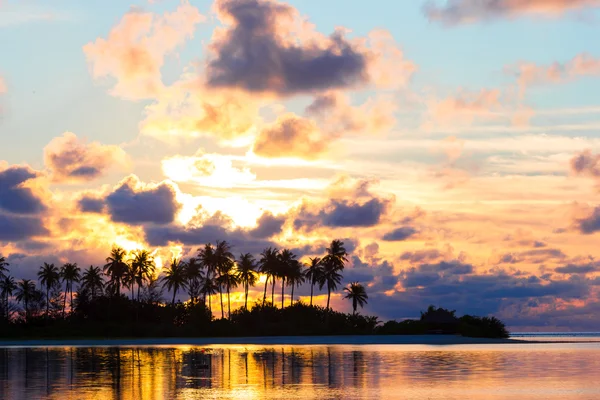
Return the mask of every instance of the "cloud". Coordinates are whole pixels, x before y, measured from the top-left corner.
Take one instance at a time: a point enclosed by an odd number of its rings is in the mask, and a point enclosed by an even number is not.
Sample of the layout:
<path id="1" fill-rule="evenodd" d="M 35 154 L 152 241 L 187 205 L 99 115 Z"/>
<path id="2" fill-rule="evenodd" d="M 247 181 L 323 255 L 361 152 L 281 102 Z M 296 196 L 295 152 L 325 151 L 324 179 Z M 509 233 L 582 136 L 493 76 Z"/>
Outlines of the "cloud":
<path id="1" fill-rule="evenodd" d="M 331 228 L 350 227 L 370 227 L 379 224 L 383 216 L 388 212 L 395 200 L 395 197 L 384 198 L 371 193 L 369 187 L 374 182 L 366 180 L 353 182 L 343 178 L 334 183 L 329 189 L 331 199 L 324 204 L 313 205 L 305 202 L 294 212 L 294 228 L 299 229 L 310 229 L 323 226 Z"/>
<path id="2" fill-rule="evenodd" d="M 600 178 L 600 155 L 591 153 L 591 150 L 586 150 L 573 157 L 570 161 L 570 165 L 571 169 L 575 174 L 585 176 L 596 178 Z"/>
<path id="3" fill-rule="evenodd" d="M 447 0 L 440 5 L 440 1 L 433 1 L 431 0 L 424 4 L 424 11 L 427 17 L 432 21 L 436 21 L 448 26 L 506 18 L 512 18 L 522 15 L 541 15 L 550 16 L 559 15 L 569 11 L 589 7 L 595 7 L 600 6 L 600 0 Z"/>
<path id="4" fill-rule="evenodd" d="M 310 159 L 316 158 L 327 149 L 329 139 L 321 133 L 315 122 L 305 118 L 299 117 L 293 114 L 286 114 L 273 123 L 264 128 L 257 137 L 253 148 L 253 152 L 258 155 L 266 157 L 294 157 Z"/>
<path id="5" fill-rule="evenodd" d="M 321 129 L 334 137 L 346 136 L 352 134 L 377 134 L 387 132 L 395 126 L 396 120 L 394 113 L 398 110 L 395 102 L 385 97 L 370 98 L 363 104 L 359 106 L 351 106 L 348 96 L 338 92 L 326 92 L 315 96 L 312 103 L 305 110 L 306 116 L 315 120 Z"/>
<path id="6" fill-rule="evenodd" d="M 590 264 L 581 265 L 569 264 L 563 267 L 557 267 L 554 271 L 558 273 L 565 274 L 586 274 L 599 271 L 600 267 L 597 263 L 588 263 Z"/>
<path id="7" fill-rule="evenodd" d="M 430 104 L 432 122 L 437 125 L 472 124 L 476 118 L 497 118 L 502 106 L 500 102 L 501 94 L 500 90 L 496 89 L 483 89 L 478 92 L 461 91 L 456 95 L 437 102 Z"/>
<path id="8" fill-rule="evenodd" d="M 4 79 L 0 75 L 0 94 L 3 94 L 7 92 L 7 87 Z"/>
<path id="9" fill-rule="evenodd" d="M 505 70 L 510 73 L 516 75 L 521 93 L 523 93 L 527 87 L 568 82 L 576 79 L 588 76 L 600 76 L 600 59 L 586 53 L 581 53 L 566 63 L 560 63 L 556 62 L 550 65 L 539 65 L 529 62 L 522 62 L 516 65 L 506 67 Z"/>
<path id="10" fill-rule="evenodd" d="M 577 226 L 581 233 L 586 234 L 592 234 L 596 232 L 600 231 L 600 206 L 594 208 L 591 214 L 584 218 L 576 220 Z"/>
<path id="11" fill-rule="evenodd" d="M 363 39 L 348 40 L 345 29 L 339 28 L 328 37 L 320 33 L 290 5 L 274 0 L 218 0 L 215 5 L 218 16 L 225 26 L 215 31 L 210 47 L 212 54 L 206 66 L 207 85 L 211 87 L 237 87 L 251 92 L 272 93 L 283 95 L 360 87 L 372 83 L 387 83 L 410 76 L 415 69 L 413 64 L 404 60 L 402 53 L 392 42 L 390 35 L 380 32 L 373 32 L 367 41 Z M 395 62 L 393 75 L 390 71 Z"/>
<path id="12" fill-rule="evenodd" d="M 257 238 L 264 239 L 269 238 L 278 234 L 281 233 L 284 224 L 286 220 L 285 215 L 280 215 L 276 216 L 269 212 L 266 212 L 258 219 L 256 227 L 250 231 L 250 236 Z"/>
<path id="13" fill-rule="evenodd" d="M 105 174 L 107 170 L 115 166 L 127 167 L 130 163 L 127 155 L 120 147 L 103 145 L 97 142 L 87 143 L 81 140 L 73 133 L 67 132 L 61 136 L 53 139 L 44 149 L 44 161 L 47 168 L 51 171 L 53 180 L 58 182 L 79 181 L 89 181 L 98 178 Z"/>
<path id="14" fill-rule="evenodd" d="M 387 233 L 383 237 L 383 241 L 404 241 L 412 236 L 418 232 L 415 228 L 408 226 L 404 226 Z"/>
<path id="15" fill-rule="evenodd" d="M 135 100 L 149 98 L 155 98 L 164 88 L 161 75 L 161 71 L 166 55 L 172 53 L 188 39 L 192 37 L 195 30 L 196 25 L 206 19 L 189 2 L 184 0 L 175 11 L 161 16 L 135 8 L 131 9 L 111 31 L 107 39 L 99 38 L 94 42 L 87 44 L 82 48 L 90 65 L 92 76 L 96 79 L 110 76 L 116 80 L 116 84 L 111 91 L 113 95 Z"/>
<path id="16" fill-rule="evenodd" d="M 97 198 L 88 196 L 85 196 L 78 200 L 77 204 L 78 208 L 81 212 L 88 213 L 103 213 L 105 209 L 105 203 L 104 199 Z"/>
<path id="17" fill-rule="evenodd" d="M 124 180 L 110 193 L 102 199 L 108 213 L 113 221 L 134 225 L 147 224 L 169 224 L 173 222 L 182 205 L 177 201 L 177 191 L 173 184 L 165 182 L 157 184 L 143 184 L 137 177 L 132 175 Z M 88 206 L 88 212 L 98 212 L 100 204 L 99 200 L 90 201 L 84 197 L 83 204 L 80 200 L 79 208 Z"/>
<path id="18" fill-rule="evenodd" d="M 29 239 L 36 236 L 45 236 L 49 234 L 42 221 L 39 217 L 13 215 L 0 213 L 0 242 L 14 242 Z"/>
<path id="19" fill-rule="evenodd" d="M 40 174 L 27 167 L 13 166 L 0 171 L 0 210 L 17 214 L 36 214 L 43 211 L 47 208 L 42 201 L 28 185 L 31 181 L 40 176 Z"/>

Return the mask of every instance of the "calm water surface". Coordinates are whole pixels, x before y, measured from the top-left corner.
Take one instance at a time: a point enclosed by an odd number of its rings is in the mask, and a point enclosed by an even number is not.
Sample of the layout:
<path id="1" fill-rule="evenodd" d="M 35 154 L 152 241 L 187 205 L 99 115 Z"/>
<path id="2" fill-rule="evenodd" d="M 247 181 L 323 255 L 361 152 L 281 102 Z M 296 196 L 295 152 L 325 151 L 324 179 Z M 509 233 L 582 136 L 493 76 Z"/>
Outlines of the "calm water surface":
<path id="1" fill-rule="evenodd" d="M 260 399 L 508 399 L 600 399 L 600 343 L 554 343 L 536 344 L 433 346 L 408 345 L 396 346 L 264 346 L 88 348 L 0 348 L 0 399 Z"/>

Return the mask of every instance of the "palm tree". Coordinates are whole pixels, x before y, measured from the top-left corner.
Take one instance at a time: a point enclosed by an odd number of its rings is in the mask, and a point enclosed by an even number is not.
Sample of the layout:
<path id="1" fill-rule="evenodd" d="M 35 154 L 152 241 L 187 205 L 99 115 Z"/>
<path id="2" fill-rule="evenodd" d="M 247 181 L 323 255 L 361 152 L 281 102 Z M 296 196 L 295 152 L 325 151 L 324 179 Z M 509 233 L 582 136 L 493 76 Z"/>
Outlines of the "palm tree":
<path id="1" fill-rule="evenodd" d="M 218 279 L 217 280 L 221 287 L 225 287 L 227 291 L 228 309 L 228 319 L 231 315 L 230 298 L 230 290 L 238 286 L 240 282 L 238 273 L 235 269 L 235 265 L 232 259 L 228 264 L 221 266 Z"/>
<path id="2" fill-rule="evenodd" d="M 259 261 L 259 272 L 266 275 L 265 285 L 263 299 L 263 306 L 265 305 L 266 299 L 267 290 L 269 278 L 273 279 L 274 284 L 275 275 L 277 271 L 279 263 L 279 251 L 275 248 L 269 247 L 261 253 L 261 257 Z"/>
<path id="3" fill-rule="evenodd" d="M 33 298 L 35 294 L 35 285 L 32 281 L 27 279 L 23 279 L 17 283 L 16 288 L 16 301 L 23 302 L 25 311 L 25 321 L 27 324 L 29 317 L 29 303 Z"/>
<path id="4" fill-rule="evenodd" d="M 137 275 L 137 271 L 136 266 L 131 264 L 132 263 L 128 261 L 126 270 L 123 277 L 123 286 L 129 289 L 132 303 L 135 299 L 135 286 Z"/>
<path id="5" fill-rule="evenodd" d="M 323 268 L 320 257 L 316 257 L 314 258 L 310 258 L 310 263 L 307 268 L 305 274 L 306 279 L 310 282 L 311 286 L 310 305 L 311 307 L 313 304 L 313 297 L 314 285 L 322 281 L 323 275 Z"/>
<path id="6" fill-rule="evenodd" d="M 221 279 L 217 279 L 217 283 L 219 284 L 219 288 L 221 303 L 222 319 L 224 319 L 223 298 L 223 286 L 231 278 L 227 277 L 221 278 L 224 274 L 229 272 L 233 268 L 234 262 L 234 257 L 231 251 L 231 245 L 226 241 L 217 241 L 214 253 L 214 264 L 219 275 Z"/>
<path id="7" fill-rule="evenodd" d="M 102 277 L 102 273 L 99 267 L 90 266 L 87 270 L 85 270 L 82 276 L 82 289 L 90 291 L 92 301 L 94 300 L 97 294 L 102 294 L 105 283 Z"/>
<path id="8" fill-rule="evenodd" d="M 357 307 L 358 305 L 362 308 L 367 304 L 368 296 L 365 289 L 363 285 L 357 282 L 353 282 L 348 286 L 343 289 L 347 292 L 344 298 L 352 300 L 353 304 L 353 315 L 356 315 Z"/>
<path id="9" fill-rule="evenodd" d="M 2 297 L 4 310 L 4 314 L 7 321 L 9 320 L 9 305 L 8 301 L 9 297 L 13 295 L 14 290 L 16 290 L 17 286 L 13 278 L 9 276 L 5 276 L 0 282 L 0 292 Z"/>
<path id="10" fill-rule="evenodd" d="M 2 279 L 6 277 L 6 273 L 8 273 L 9 272 L 7 268 L 10 265 L 6 260 L 4 256 L 0 256 L 0 279 Z"/>
<path id="11" fill-rule="evenodd" d="M 134 252 L 132 261 L 131 262 L 132 269 L 135 271 L 135 281 L 137 284 L 137 301 L 140 302 L 140 291 L 146 281 L 150 281 L 153 277 L 155 272 L 155 264 L 153 259 L 150 253 L 146 250 L 139 250 Z"/>
<path id="12" fill-rule="evenodd" d="M 121 292 L 121 286 L 123 285 L 123 281 L 128 269 L 128 266 L 125 260 L 126 255 L 126 251 L 119 247 L 113 247 L 109 257 L 107 257 L 106 262 L 107 263 L 104 267 L 104 272 L 108 275 L 110 279 L 109 283 L 110 287 L 115 294 L 120 298 Z"/>
<path id="13" fill-rule="evenodd" d="M 46 294 L 46 318 L 50 317 L 49 316 L 49 306 L 50 302 L 49 297 L 49 292 L 56 284 L 60 282 L 60 272 L 58 268 L 53 264 L 49 264 L 44 261 L 44 265 L 40 267 L 40 269 L 37 274 L 41 285 L 45 286 Z"/>
<path id="14" fill-rule="evenodd" d="M 287 285 L 291 287 L 291 296 L 290 305 L 293 305 L 294 293 L 294 288 L 300 286 L 304 283 L 305 279 L 305 275 L 303 269 L 303 264 L 295 259 L 294 262 L 291 264 L 287 274 Z"/>
<path id="15" fill-rule="evenodd" d="M 277 271 L 277 276 L 281 279 L 282 283 L 282 297 L 281 299 L 282 309 L 284 308 L 285 288 L 287 279 L 288 279 L 290 272 L 298 262 L 296 259 L 296 255 L 292 253 L 289 249 L 285 249 L 280 252 L 279 257 L 279 267 Z"/>
<path id="16" fill-rule="evenodd" d="M 338 240 L 334 240 L 326 251 L 327 253 L 323 258 L 322 263 L 324 267 L 323 282 L 319 284 L 321 290 L 326 283 L 328 292 L 327 309 L 329 309 L 331 292 L 332 290 L 336 290 L 341 281 L 342 277 L 341 273 L 343 270 L 347 261 L 347 252 L 342 241 Z"/>
<path id="17" fill-rule="evenodd" d="M 203 248 L 199 249 L 198 258 L 202 266 L 207 269 L 207 277 L 214 278 L 216 271 L 215 250 L 211 243 L 207 243 Z"/>
<path id="18" fill-rule="evenodd" d="M 61 269 L 60 273 L 62 280 L 66 285 L 65 290 L 65 296 L 63 306 L 63 318 L 65 317 L 66 307 L 66 294 L 70 292 L 70 306 L 71 314 L 73 311 L 73 282 L 79 282 L 80 278 L 80 269 L 76 263 L 66 263 Z"/>
<path id="19" fill-rule="evenodd" d="M 165 270 L 165 274 L 161 279 L 163 283 L 163 288 L 166 286 L 168 290 L 173 292 L 172 305 L 174 305 L 176 296 L 179 289 L 185 289 L 187 285 L 186 264 L 177 259 L 173 258 L 169 267 Z"/>
<path id="20" fill-rule="evenodd" d="M 204 279 L 203 284 L 200 291 L 203 296 L 205 300 L 204 299 L 205 303 L 208 296 L 208 305 L 211 316 L 212 318 L 212 315 L 211 296 L 217 293 L 218 291 L 218 287 L 214 279 L 208 277 Z"/>
<path id="21" fill-rule="evenodd" d="M 202 265 L 198 258 L 191 258 L 185 265 L 185 275 L 187 282 L 187 288 L 190 299 L 192 306 L 197 300 L 201 293 L 202 283 L 204 277 L 204 273 L 202 270 Z"/>
<path id="22" fill-rule="evenodd" d="M 238 275 L 239 281 L 244 285 L 245 299 L 244 307 L 247 311 L 247 305 L 249 289 L 250 286 L 254 286 L 256 284 L 258 277 L 256 270 L 256 263 L 254 258 L 251 253 L 241 254 L 237 263 Z"/>

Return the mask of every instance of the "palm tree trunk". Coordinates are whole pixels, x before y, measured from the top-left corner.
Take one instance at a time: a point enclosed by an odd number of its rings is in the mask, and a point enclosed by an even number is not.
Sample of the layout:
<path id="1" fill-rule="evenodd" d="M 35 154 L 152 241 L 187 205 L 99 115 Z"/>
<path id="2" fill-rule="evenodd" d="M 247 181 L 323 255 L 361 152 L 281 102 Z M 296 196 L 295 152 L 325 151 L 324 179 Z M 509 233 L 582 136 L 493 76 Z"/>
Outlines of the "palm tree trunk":
<path id="1" fill-rule="evenodd" d="M 247 311 L 247 304 L 248 294 L 249 286 L 248 288 L 248 283 L 246 280 L 245 287 L 245 306 L 244 306 Z"/>
<path id="2" fill-rule="evenodd" d="M 65 319 L 66 307 L 66 300 L 68 292 L 68 282 L 65 287 L 65 290 L 63 304 L 63 319 Z"/>
<path id="3" fill-rule="evenodd" d="M 208 297 L 209 311 L 211 315 L 211 319 L 212 317 L 212 311 L 211 300 L 211 296 L 209 293 Z"/>
<path id="4" fill-rule="evenodd" d="M 70 292 L 70 313 L 72 316 L 73 312 L 73 296 L 72 281 L 69 286 Z"/>
<path id="5" fill-rule="evenodd" d="M 353 315 L 356 315 L 357 305 L 357 299 L 355 298 L 353 298 Z"/>
<path id="6" fill-rule="evenodd" d="M 284 300 L 285 294 L 284 296 L 285 283 L 285 279 L 286 278 L 282 277 L 282 297 L 281 301 L 282 307 L 281 307 L 283 310 L 284 306 Z"/>
<path id="7" fill-rule="evenodd" d="M 220 284 L 219 289 L 220 295 L 221 309 L 222 315 L 222 319 L 224 319 L 224 313 L 223 296 L 222 287 Z"/>
<path id="8" fill-rule="evenodd" d="M 172 305 L 174 305 L 175 301 L 175 299 L 177 291 L 175 288 L 173 291 Z"/>
<path id="9" fill-rule="evenodd" d="M 272 288 L 272 305 L 275 306 L 274 301 L 274 292 L 276 280 L 276 279 L 273 275 Z"/>
<path id="10" fill-rule="evenodd" d="M 291 297 L 290 306 L 294 305 L 293 304 L 294 292 L 294 286 L 296 285 L 292 285 L 291 293 Z"/>
<path id="11" fill-rule="evenodd" d="M 267 274 L 267 277 L 265 281 L 265 285 L 263 299 L 263 307 L 265 306 L 267 290 L 269 277 Z"/>
<path id="12" fill-rule="evenodd" d="M 227 291 L 228 305 L 228 318 L 230 321 L 231 316 L 230 301 L 230 286 L 228 283 L 227 287 Z"/>
<path id="13" fill-rule="evenodd" d="M 313 294 L 314 286 L 314 282 L 312 282 L 311 284 L 311 288 L 310 303 L 311 308 L 313 304 Z"/>
<path id="14" fill-rule="evenodd" d="M 141 283 L 138 283 L 137 294 L 137 300 L 139 304 L 140 301 L 140 293 Z"/>
<path id="15" fill-rule="evenodd" d="M 327 285 L 328 294 L 327 305 L 326 309 L 329 310 L 330 308 L 330 301 L 331 289 L 329 283 Z"/>
<path id="16" fill-rule="evenodd" d="M 47 284 L 46 289 L 46 317 L 48 320 L 49 316 L 49 287 Z"/>

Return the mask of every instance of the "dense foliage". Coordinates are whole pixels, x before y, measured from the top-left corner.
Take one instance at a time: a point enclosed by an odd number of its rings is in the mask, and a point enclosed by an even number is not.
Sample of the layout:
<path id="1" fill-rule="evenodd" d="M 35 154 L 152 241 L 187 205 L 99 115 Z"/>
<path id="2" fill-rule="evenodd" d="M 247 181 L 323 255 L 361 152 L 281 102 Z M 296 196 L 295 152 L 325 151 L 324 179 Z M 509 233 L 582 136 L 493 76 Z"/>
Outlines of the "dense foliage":
<path id="1" fill-rule="evenodd" d="M 431 307 L 417 321 L 387 322 L 381 326 L 377 317 L 359 315 L 357 311 L 368 303 L 368 296 L 364 286 L 356 281 L 344 288 L 345 298 L 352 302 L 353 314 L 338 313 L 329 307 L 331 295 L 341 284 L 347 254 L 342 242 L 335 240 L 322 258 L 313 258 L 306 266 L 289 250 L 265 249 L 257 260 L 250 254 L 242 254 L 236 261 L 227 242 L 206 245 L 199 250 L 198 257 L 185 261 L 175 259 L 157 276 L 151 253 L 142 249 L 129 254 L 118 246 L 112 250 L 103 268 L 91 266 L 83 272 L 76 264 L 68 263 L 59 268 L 45 262 L 37 273 L 39 288 L 30 280 L 16 281 L 8 275 L 8 262 L 0 256 L 0 337 L 58 338 L 71 337 L 176 337 L 379 334 L 419 334 L 438 333 L 495 338 L 508 336 L 504 323 L 493 317 L 455 317 L 454 311 Z M 259 282 L 260 274 L 264 280 L 263 297 L 248 308 L 248 290 Z M 311 285 L 310 305 L 294 299 L 294 289 L 305 282 Z M 238 287 L 244 290 L 244 307 L 231 311 L 231 291 Z M 315 287 L 327 290 L 327 307 L 312 305 Z M 281 281 L 281 305 L 274 303 L 275 283 Z M 214 300 L 220 302 L 220 319 L 215 319 L 212 308 Z M 173 295 L 166 303 L 162 298 L 165 288 Z M 187 294 L 186 302 L 176 301 L 177 294 Z M 290 291 L 289 304 L 286 308 L 285 287 Z"/>

